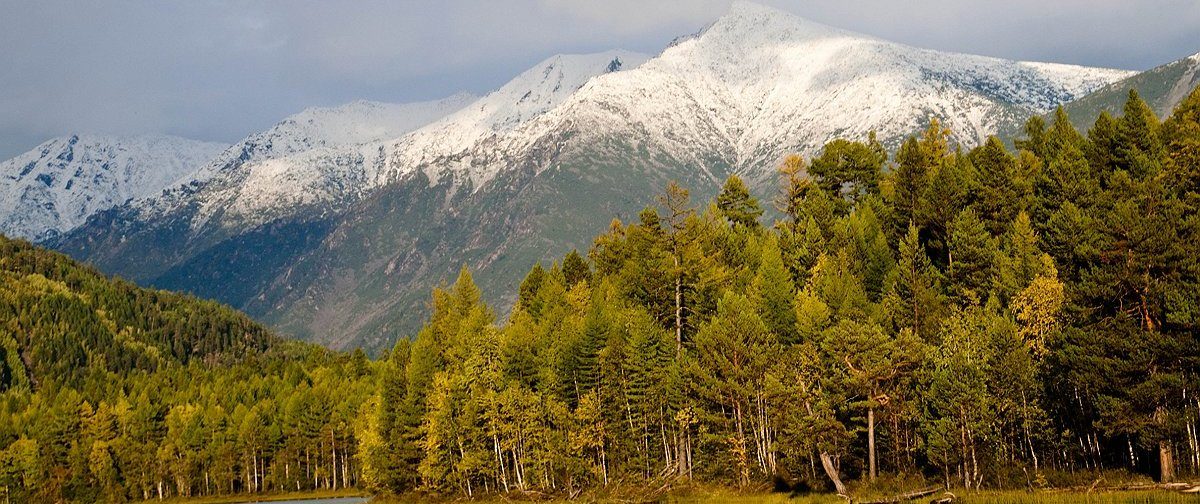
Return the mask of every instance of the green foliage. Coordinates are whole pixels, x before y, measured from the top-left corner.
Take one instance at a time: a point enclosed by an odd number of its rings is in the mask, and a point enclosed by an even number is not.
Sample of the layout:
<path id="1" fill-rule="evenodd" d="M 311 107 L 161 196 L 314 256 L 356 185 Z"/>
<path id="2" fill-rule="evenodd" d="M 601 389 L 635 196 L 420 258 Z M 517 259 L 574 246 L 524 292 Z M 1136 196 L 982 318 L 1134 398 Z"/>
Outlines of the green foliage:
<path id="1" fill-rule="evenodd" d="M 843 479 L 873 481 L 878 473 L 971 488 L 1044 486 L 1059 475 L 1125 469 L 1166 479 L 1200 471 L 1195 395 L 1200 385 L 1200 204 L 1196 179 L 1200 95 L 1194 94 L 1161 126 L 1135 94 L 1120 117 L 1102 115 L 1084 137 L 1060 109 L 1050 124 L 1031 119 L 1015 154 L 994 139 L 964 155 L 937 122 L 902 145 L 889 166 L 878 143 L 832 142 L 810 166 L 795 155 L 784 162 L 779 222 L 761 226 L 762 211 L 747 185 L 734 176 L 708 205 L 693 206 L 688 191 L 674 183 L 631 224 L 614 221 L 585 255 L 572 251 L 548 269 L 536 264 L 518 288 L 512 313 L 498 322 L 466 268 L 452 285 L 433 289 L 426 326 L 377 360 L 280 342 L 232 310 L 176 294 L 138 289 L 18 242 L 5 241 L 0 284 L 0 485 L 13 501 L 107 501 L 217 495 L 354 486 L 380 493 L 422 492 L 453 498 L 502 494 L 578 496 L 588 490 L 603 495 L 615 485 L 667 486 L 693 481 L 750 488 L 767 482 L 853 492 Z"/>
<path id="2" fill-rule="evenodd" d="M 987 230 L 984 224 L 973 210 L 969 208 L 961 211 L 951 224 L 947 270 L 948 288 L 954 294 L 960 305 L 981 305 L 986 299 L 994 272 L 997 253 L 994 238 Z"/>
<path id="3" fill-rule="evenodd" d="M 819 187 L 827 193 L 844 197 L 849 200 L 843 207 L 847 210 L 850 205 L 858 202 L 868 195 L 878 194 L 882 170 L 888 155 L 872 133 L 867 143 L 838 139 L 830 142 L 822 149 L 821 154 L 812 161 L 809 172 L 816 180 Z"/>
<path id="4" fill-rule="evenodd" d="M 716 205 L 720 212 L 728 221 L 737 226 L 751 228 L 759 226 L 758 220 L 763 212 L 756 199 L 750 193 L 749 189 L 741 178 L 735 175 L 728 178 L 716 200 Z"/>

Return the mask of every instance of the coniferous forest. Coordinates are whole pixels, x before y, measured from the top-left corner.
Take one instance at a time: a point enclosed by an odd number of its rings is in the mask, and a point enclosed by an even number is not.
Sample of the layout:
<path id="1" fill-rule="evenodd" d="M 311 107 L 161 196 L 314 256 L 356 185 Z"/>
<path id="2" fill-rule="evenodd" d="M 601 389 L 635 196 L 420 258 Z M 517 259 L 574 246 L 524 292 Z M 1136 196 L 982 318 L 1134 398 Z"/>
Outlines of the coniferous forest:
<path id="1" fill-rule="evenodd" d="M 570 497 L 617 487 L 663 488 L 698 483 L 747 489 L 771 485 L 848 493 L 847 486 L 896 477 L 959 488 L 1031 488 L 1087 484 L 1116 471 L 1168 481 L 1200 472 L 1200 91 L 1195 91 L 1162 123 L 1133 92 L 1120 116 L 1101 115 L 1087 132 L 1077 132 L 1064 113 L 1029 119 L 1023 137 L 1010 146 L 994 138 L 968 151 L 952 145 L 936 120 L 890 155 L 873 139 L 832 141 L 814 158 L 789 157 L 781 168 L 778 193 L 758 200 L 743 181 L 731 176 L 713 201 L 697 201 L 673 183 L 631 223 L 614 221 L 586 253 L 572 252 L 550 266 L 534 265 L 521 285 L 507 317 L 485 305 L 466 268 L 453 284 L 433 290 L 429 323 L 375 360 L 282 340 L 233 310 L 190 297 L 135 287 L 21 242 L 3 241 L 0 259 L 0 490 L 10 502 L 114 501 L 353 487 L 379 493 L 421 492 L 456 497 L 535 492 Z"/>

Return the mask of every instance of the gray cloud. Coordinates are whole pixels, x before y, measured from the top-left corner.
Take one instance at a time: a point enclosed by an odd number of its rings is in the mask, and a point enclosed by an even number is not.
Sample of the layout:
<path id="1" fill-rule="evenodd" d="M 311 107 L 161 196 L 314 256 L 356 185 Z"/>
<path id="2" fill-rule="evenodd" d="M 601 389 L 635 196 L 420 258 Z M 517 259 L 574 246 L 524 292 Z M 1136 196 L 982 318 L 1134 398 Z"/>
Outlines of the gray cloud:
<path id="1" fill-rule="evenodd" d="M 551 54 L 620 48 L 656 53 L 674 37 L 695 31 L 727 10 L 729 0 L 668 1 L 664 0 L 504 0 L 319 2 L 303 0 L 160 2 L 156 1 L 81 2 L 0 0 L 0 158 L 8 158 L 54 135 L 77 131 L 120 134 L 158 132 L 229 143 L 307 106 L 336 104 L 360 98 L 388 101 L 431 99 L 462 90 L 482 93 Z M 905 1 L 765 0 L 769 4 L 824 23 L 914 45 L 1004 57 L 1145 70 L 1200 50 L 1200 3 L 1193 0 L 1122 1 L 1114 0 Z"/>

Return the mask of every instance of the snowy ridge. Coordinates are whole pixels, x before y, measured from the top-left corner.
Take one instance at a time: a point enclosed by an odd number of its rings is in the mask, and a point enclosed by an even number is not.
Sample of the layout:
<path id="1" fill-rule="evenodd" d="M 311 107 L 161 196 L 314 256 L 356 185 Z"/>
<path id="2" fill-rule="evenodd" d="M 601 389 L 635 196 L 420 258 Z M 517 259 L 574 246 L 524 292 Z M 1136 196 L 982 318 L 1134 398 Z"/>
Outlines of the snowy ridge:
<path id="1" fill-rule="evenodd" d="M 371 143 L 400 136 L 456 110 L 476 99 L 472 94 L 461 93 L 439 100 L 400 104 L 381 103 L 362 100 L 335 107 L 313 107 L 288 117 L 264 131 L 249 136 L 218 155 L 193 177 L 158 199 L 146 202 L 137 209 L 144 219 L 162 216 L 192 201 L 198 202 L 200 211 L 192 223 L 193 229 L 203 226 L 216 214 L 228 216 L 225 226 L 236 227 L 264 222 L 295 207 L 317 203 L 331 203 L 360 194 L 368 188 L 363 179 L 362 167 L 370 163 L 362 153 L 378 155 L 380 149 L 368 147 Z"/>
<path id="2" fill-rule="evenodd" d="M 647 56 L 625 51 L 611 51 L 597 54 L 553 56 L 482 98 L 470 102 L 467 95 L 456 95 L 443 101 L 397 106 L 428 113 L 410 115 L 407 122 L 370 138 L 362 136 L 333 140 L 325 132 L 339 124 L 357 120 L 358 113 L 338 114 L 336 121 L 296 119 L 300 116 L 323 118 L 330 115 L 319 109 L 291 117 L 265 133 L 253 136 L 225 153 L 225 163 L 213 163 L 212 168 L 229 173 L 217 178 L 200 196 L 203 204 L 193 227 L 205 225 L 211 217 L 221 212 L 223 226 L 255 225 L 306 206 L 333 204 L 358 199 L 398 176 L 395 167 L 424 163 L 420 156 L 431 153 L 447 156 L 463 153 L 483 140 L 513 130 L 559 104 L 592 77 L 637 66 Z M 295 134 L 297 123 L 320 125 Z M 354 108 L 358 103 L 332 109 L 342 111 Z M 233 165 L 241 166 L 235 171 L 226 167 Z M 360 123 L 353 127 L 366 130 Z"/>
<path id="3" fill-rule="evenodd" d="M 936 116 L 959 135 L 955 140 L 970 147 L 998 130 L 1000 125 L 1073 99 L 1131 74 L 1127 71 L 1008 60 L 919 49 L 818 24 L 774 9 L 740 1 L 724 16 L 697 35 L 679 41 L 636 69 L 595 78 L 559 106 L 527 125 L 477 148 L 473 153 L 490 154 L 488 163 L 472 163 L 472 179 L 487 181 L 500 166 L 516 164 L 538 140 L 570 131 L 573 141 L 583 145 L 592 139 L 621 138 L 656 149 L 658 155 L 705 170 L 714 158 L 756 180 L 770 175 L 780 157 L 793 151 L 809 155 L 836 137 L 863 138 L 872 130 L 890 148 Z M 464 169 L 451 162 L 460 145 L 431 154 L 441 144 L 424 145 L 402 155 L 412 167 L 432 159 L 443 159 L 441 166 L 425 167 L 426 173 Z"/>
<path id="4" fill-rule="evenodd" d="M 312 108 L 287 118 L 229 148 L 171 192 L 137 210 L 148 220 L 196 202 L 192 229 L 206 226 L 215 215 L 226 228 L 252 226 L 316 205 L 337 206 L 411 174 L 423 173 L 434 184 L 451 174 L 456 184 L 468 181 L 477 192 L 502 171 L 533 164 L 539 171 L 552 168 L 560 156 L 614 139 L 659 164 L 696 170 L 714 180 L 739 172 L 758 184 L 771 176 L 780 157 L 793 152 L 811 155 L 834 137 L 863 138 L 871 131 L 889 148 L 936 117 L 944 122 L 964 145 L 974 145 L 1007 124 L 1068 101 L 1127 76 L 1131 72 L 1056 64 L 1022 62 L 920 49 L 819 24 L 779 10 L 741 1 L 699 33 L 677 39 L 657 57 L 617 50 L 593 54 L 552 56 L 480 99 L 462 93 L 442 100 L 399 105 L 360 101 L 333 108 Z"/>
<path id="5" fill-rule="evenodd" d="M 430 167 L 451 162 L 468 169 L 477 161 L 468 151 L 491 139 L 505 134 L 559 105 L 596 76 L 635 69 L 649 58 L 643 54 L 620 50 L 614 50 L 592 54 L 559 54 L 546 59 L 513 79 L 500 88 L 460 111 L 398 140 L 389 149 L 397 155 L 389 164 L 402 172 L 415 167 Z M 431 169 L 425 172 L 435 182 L 440 177 L 440 170 Z M 488 178 L 486 173 L 475 173 L 478 183 Z"/>
<path id="6" fill-rule="evenodd" d="M 395 138 L 453 112 L 478 98 L 468 93 L 460 93 L 443 99 L 421 102 L 397 104 L 361 100 L 335 107 L 312 107 L 285 118 L 267 130 L 252 134 L 224 152 L 207 167 L 206 171 L 217 172 L 231 170 L 244 163 L 265 161 L 321 148 L 348 146 Z"/>
<path id="7" fill-rule="evenodd" d="M 153 197 L 182 179 L 186 180 L 200 167 L 223 149 L 226 145 L 158 135 L 119 137 L 91 135 L 72 135 L 52 139 L 27 152 L 0 164 L 0 233 L 37 241 L 67 231 L 83 223 L 89 216 L 130 200 Z"/>

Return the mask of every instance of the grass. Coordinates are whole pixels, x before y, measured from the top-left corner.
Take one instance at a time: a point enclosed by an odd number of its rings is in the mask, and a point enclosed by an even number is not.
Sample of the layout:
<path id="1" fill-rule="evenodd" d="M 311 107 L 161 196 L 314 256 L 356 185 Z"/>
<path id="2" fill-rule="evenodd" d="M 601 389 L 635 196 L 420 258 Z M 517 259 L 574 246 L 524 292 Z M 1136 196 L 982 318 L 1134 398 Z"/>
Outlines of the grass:
<path id="1" fill-rule="evenodd" d="M 180 497 L 174 497 L 162 500 L 152 499 L 148 502 L 170 504 L 238 504 L 250 502 L 271 502 L 312 499 L 322 499 L 346 497 L 355 497 L 367 495 L 362 491 L 354 489 L 344 489 L 342 490 L 322 490 L 295 492 L 286 492 L 257 495 L 240 495 L 184 498 Z"/>
<path id="2" fill-rule="evenodd" d="M 1137 491 L 1084 492 L 1080 491 L 1042 491 L 1038 492 L 1008 491 L 979 492 L 963 496 L 962 502 L 966 504 L 1025 504 L 1040 503 L 1053 504 L 1064 503 L 1109 504 L 1127 504 L 1192 503 L 1200 501 L 1200 497 L 1162 490 Z"/>
<path id="3" fill-rule="evenodd" d="M 615 488 L 605 494 L 584 494 L 572 500 L 541 495 L 522 496 L 517 494 L 470 499 L 460 498 L 440 498 L 418 493 L 398 496 L 381 496 L 370 500 L 371 504 L 403 504 L 464 502 L 486 504 L 522 502 L 535 502 L 541 504 L 631 504 L 653 503 L 674 504 L 724 503 L 737 504 L 845 504 L 846 500 L 836 495 L 828 493 L 801 494 L 773 493 L 765 486 L 756 487 L 743 492 L 717 485 L 699 485 L 686 487 L 677 487 L 664 495 L 657 495 L 641 489 L 625 487 Z M 959 498 L 955 503 L 968 504 L 1063 504 L 1072 503 L 1095 504 L 1155 504 L 1200 503 L 1200 496 L 1164 490 L 1105 490 L 1087 491 L 1078 487 L 1074 489 L 1022 490 L 994 490 L 974 491 L 952 490 Z M 270 494 L 249 499 L 245 496 L 211 498 L 169 499 L 162 502 L 184 504 L 224 504 L 346 497 L 364 495 L 352 490 Z M 871 490 L 852 484 L 851 491 L 858 501 L 889 497 L 921 486 L 917 480 L 898 478 L 894 480 L 882 480 Z M 941 492 L 909 501 L 916 503 L 925 503 L 945 495 Z"/>
<path id="4" fill-rule="evenodd" d="M 374 499 L 371 504 L 412 504 L 432 502 L 469 502 L 485 504 L 521 502 L 536 502 L 540 504 L 631 504 L 638 503 L 689 504 L 712 503 L 747 504 L 845 504 L 847 500 L 832 494 L 793 495 L 761 491 L 748 493 L 714 487 L 688 489 L 655 498 L 647 498 L 608 496 L 581 496 L 573 500 L 560 498 L 523 500 L 516 496 L 494 497 L 472 500 L 443 500 L 417 495 L 383 497 Z M 970 504 L 1065 504 L 1069 503 L 1096 504 L 1167 504 L 1200 502 L 1200 497 L 1163 490 L 1089 492 L 1065 490 L 1026 491 L 1016 490 L 1012 491 L 954 491 L 959 498 L 955 503 Z M 924 503 L 945 496 L 940 492 L 936 494 L 909 501 L 916 503 Z M 884 496 L 872 494 L 871 498 Z"/>

